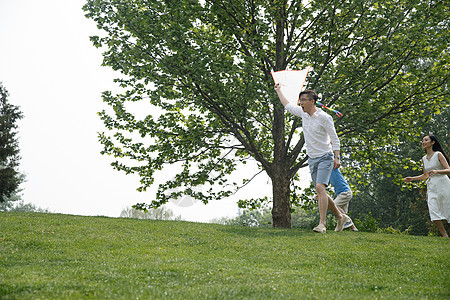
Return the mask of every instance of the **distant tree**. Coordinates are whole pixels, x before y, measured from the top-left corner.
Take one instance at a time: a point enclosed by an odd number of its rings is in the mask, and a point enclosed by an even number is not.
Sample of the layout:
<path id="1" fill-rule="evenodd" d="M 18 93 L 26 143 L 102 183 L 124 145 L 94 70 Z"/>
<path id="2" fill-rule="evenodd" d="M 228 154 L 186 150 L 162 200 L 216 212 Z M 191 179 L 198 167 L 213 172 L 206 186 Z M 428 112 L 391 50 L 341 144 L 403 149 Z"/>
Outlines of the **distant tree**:
<path id="1" fill-rule="evenodd" d="M 21 201 L 22 201 L 22 198 L 20 193 L 15 193 L 9 197 L 4 197 L 4 201 L 2 202 L 0 202 L 0 211 L 12 211 L 17 204 Z"/>
<path id="2" fill-rule="evenodd" d="M 135 207 L 147 208 L 160 206 L 172 199 L 189 195 L 205 203 L 230 196 L 263 171 L 271 178 L 273 197 L 272 214 L 274 227 L 290 227 L 292 207 L 299 204 L 292 196 L 298 180 L 297 171 L 307 166 L 305 143 L 300 126 L 301 121 L 286 113 L 273 90 L 272 71 L 313 67 L 306 86 L 320 93 L 322 102 L 343 112 L 345 116 L 336 120 L 336 129 L 342 141 L 344 155 L 351 152 L 354 161 L 388 165 L 398 164 L 397 158 L 384 150 L 386 146 L 398 143 L 398 131 L 414 134 L 425 108 L 436 110 L 444 101 L 448 103 L 449 55 L 448 46 L 449 32 L 448 5 L 443 1 L 313 0 L 309 1 L 199 0 L 136 1 L 122 0 L 88 0 L 84 8 L 88 16 L 106 33 L 92 38 L 94 45 L 104 50 L 103 64 L 123 73 L 123 78 L 116 80 L 125 90 L 121 93 L 104 92 L 103 99 L 109 108 L 99 114 L 109 132 L 100 134 L 100 141 L 104 147 L 102 153 L 116 157 L 113 167 L 128 174 L 133 173 L 140 175 L 140 190 L 145 190 L 154 183 L 156 173 L 170 163 L 179 167 L 172 179 L 160 184 L 155 201 Z M 138 102 L 147 104 L 148 116 L 137 115 L 131 108 Z M 250 173 L 245 167 L 246 162 L 255 163 L 259 170 Z M 355 170 L 360 174 L 368 170 L 361 167 Z M 194 188 L 203 186 L 200 192 Z M 247 202 L 248 207 L 257 205 Z"/>
<path id="3" fill-rule="evenodd" d="M 4 197 L 4 201 L 2 202 L 0 202 L 0 211 L 15 211 L 15 209 L 19 206 L 23 206 L 24 201 L 23 203 L 21 191 L 20 189 L 14 193 L 9 197 Z"/>
<path id="4" fill-rule="evenodd" d="M 9 94 L 0 81 L 0 202 L 20 200 L 19 198 L 14 196 L 18 191 L 20 185 L 24 180 L 24 175 L 18 171 L 19 162 L 20 158 L 19 153 L 19 146 L 17 136 L 17 121 L 23 117 L 22 113 L 19 109 L 19 107 L 8 103 L 8 98 Z"/>
<path id="5" fill-rule="evenodd" d="M 426 182 L 407 183 L 399 182 L 395 179 L 421 174 L 422 170 L 421 158 L 425 153 L 421 146 L 421 139 L 423 135 L 431 133 L 437 136 L 446 152 L 450 152 L 450 106 L 444 105 L 438 115 L 425 110 L 424 113 L 432 117 L 417 134 L 413 140 L 404 136 L 404 132 L 399 132 L 400 143 L 387 146 L 386 151 L 399 158 L 400 164 L 384 167 L 380 165 L 371 168 L 364 176 L 348 176 L 349 182 L 353 184 L 359 192 L 354 197 L 350 203 L 350 215 L 354 218 L 362 218 L 369 213 L 378 220 L 380 228 L 392 227 L 404 230 L 411 226 L 410 234 L 421 235 L 426 235 L 430 232 L 434 232 L 436 227 L 430 220 L 426 201 Z M 407 168 L 411 163 L 413 167 Z"/>
<path id="6" fill-rule="evenodd" d="M 226 225 L 233 225 L 253 227 L 257 227 L 272 226 L 272 217 L 270 209 L 266 208 L 262 209 L 242 209 L 239 215 L 233 218 L 224 218 L 217 220 L 212 220 L 211 223 L 218 223 Z"/>
<path id="7" fill-rule="evenodd" d="M 266 207 L 254 208 L 245 208 L 241 210 L 238 216 L 232 218 L 228 217 L 224 217 L 212 220 L 209 222 L 213 223 L 225 225 L 230 225 L 254 227 L 263 227 L 272 226 L 272 215 L 270 207 L 264 206 Z M 305 228 L 309 229 L 315 226 L 313 224 L 317 223 L 319 216 L 318 210 L 306 211 L 300 207 L 296 207 L 294 212 L 291 217 L 292 227 L 301 228 Z M 333 226 L 332 218 L 329 214 L 327 224 Z"/>
<path id="8" fill-rule="evenodd" d="M 181 220 L 180 216 L 175 217 L 173 211 L 163 206 L 154 209 L 150 209 L 146 211 L 138 210 L 134 208 L 129 207 L 123 210 L 122 211 L 120 215 L 121 218 L 133 218 L 140 219 L 163 220 Z"/>

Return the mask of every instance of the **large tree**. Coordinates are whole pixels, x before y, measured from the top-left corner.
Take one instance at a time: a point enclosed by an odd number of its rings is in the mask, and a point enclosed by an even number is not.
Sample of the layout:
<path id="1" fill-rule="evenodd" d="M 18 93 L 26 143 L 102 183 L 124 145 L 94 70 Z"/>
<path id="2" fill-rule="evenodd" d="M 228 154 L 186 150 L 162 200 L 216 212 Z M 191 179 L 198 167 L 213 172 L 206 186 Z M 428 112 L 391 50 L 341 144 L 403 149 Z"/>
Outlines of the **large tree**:
<path id="1" fill-rule="evenodd" d="M 19 187 L 24 179 L 24 175 L 19 172 L 18 169 L 20 157 L 20 151 L 17 136 L 17 123 L 23 116 L 18 106 L 12 105 L 8 100 L 9 94 L 0 81 L 0 202 L 20 200 L 20 196 L 16 195 L 19 191 Z"/>
<path id="2" fill-rule="evenodd" d="M 169 164 L 177 164 L 178 170 L 173 179 L 161 184 L 154 201 L 136 207 L 156 207 L 185 194 L 206 202 L 229 196 L 256 176 L 244 166 L 247 161 L 256 162 L 259 172 L 266 172 L 271 179 L 273 188 L 273 223 L 275 227 L 290 227 L 291 208 L 301 197 L 291 198 L 291 191 L 298 186 L 296 172 L 307 165 L 300 119 L 287 115 L 273 90 L 272 71 L 313 67 L 306 86 L 320 93 L 322 102 L 343 112 L 344 117 L 336 119 L 336 127 L 344 146 L 343 152 L 353 151 L 353 160 L 364 160 L 376 158 L 381 162 L 392 162 L 395 158 L 380 150 L 384 145 L 397 142 L 396 133 L 414 131 L 415 120 L 427 118 L 420 113 L 425 106 L 434 111 L 444 102 L 448 104 L 449 55 L 447 5 L 442 1 L 407 0 L 389 1 L 356 0 L 352 1 L 330 0 L 292 1 L 282 0 L 165 0 L 88 0 L 84 8 L 87 17 L 93 19 L 105 35 L 91 37 L 95 46 L 105 49 L 103 64 L 123 73 L 123 78 L 116 80 L 124 89 L 123 93 L 104 92 L 103 99 L 112 109 L 100 112 L 105 125 L 114 134 L 100 133 L 100 140 L 104 147 L 103 153 L 117 158 L 113 165 L 116 169 L 140 175 L 141 191 L 154 184 L 155 174 Z M 130 109 L 138 101 L 148 103 L 148 115 L 140 117 Z M 240 202 L 249 205 L 258 205 L 258 199 Z M 241 175 L 247 175 L 243 182 L 232 181 Z"/>

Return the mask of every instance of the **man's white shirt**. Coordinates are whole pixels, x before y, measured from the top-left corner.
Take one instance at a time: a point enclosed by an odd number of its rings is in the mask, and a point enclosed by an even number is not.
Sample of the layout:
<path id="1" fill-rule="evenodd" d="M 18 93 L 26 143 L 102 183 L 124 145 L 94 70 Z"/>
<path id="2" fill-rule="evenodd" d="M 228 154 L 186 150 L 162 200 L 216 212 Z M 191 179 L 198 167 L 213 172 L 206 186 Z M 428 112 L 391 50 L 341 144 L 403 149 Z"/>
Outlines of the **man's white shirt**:
<path id="1" fill-rule="evenodd" d="M 294 115 L 302 118 L 302 125 L 306 146 L 306 151 L 309 158 L 317 158 L 322 156 L 335 150 L 340 150 L 340 142 L 334 126 L 333 118 L 319 108 L 318 108 L 316 112 L 311 116 L 303 111 L 302 107 L 289 103 L 284 107 L 287 111 Z"/>

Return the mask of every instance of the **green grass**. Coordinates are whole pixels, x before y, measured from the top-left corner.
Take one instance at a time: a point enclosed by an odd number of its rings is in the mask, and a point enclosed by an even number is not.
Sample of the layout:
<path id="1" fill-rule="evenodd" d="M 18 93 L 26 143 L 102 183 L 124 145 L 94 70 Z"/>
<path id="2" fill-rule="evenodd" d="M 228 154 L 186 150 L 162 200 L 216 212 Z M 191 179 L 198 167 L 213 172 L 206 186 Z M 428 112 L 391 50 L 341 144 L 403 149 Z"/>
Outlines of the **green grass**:
<path id="1" fill-rule="evenodd" d="M 158 221 L 34 213 L 14 213 L 2 212 L 0 216 L 0 299 L 9 299 L 355 299 L 446 299 L 450 298 L 449 272 L 450 268 L 449 239 L 434 237 L 408 236 L 355 232 L 317 234 L 309 230 L 297 229 L 251 228 L 175 221 Z"/>

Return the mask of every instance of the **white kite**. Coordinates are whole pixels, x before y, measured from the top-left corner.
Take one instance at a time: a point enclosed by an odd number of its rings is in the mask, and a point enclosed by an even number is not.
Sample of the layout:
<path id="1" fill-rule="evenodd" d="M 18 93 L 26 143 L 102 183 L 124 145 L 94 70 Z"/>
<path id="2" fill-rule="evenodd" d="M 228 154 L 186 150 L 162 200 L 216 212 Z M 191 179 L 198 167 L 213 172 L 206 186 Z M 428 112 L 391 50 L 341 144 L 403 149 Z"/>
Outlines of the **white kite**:
<path id="1" fill-rule="evenodd" d="M 273 72 L 271 72 L 275 84 L 280 83 L 280 88 L 284 95 L 290 103 L 297 104 L 300 92 L 302 91 L 309 71 L 312 67 L 308 67 L 302 70 L 284 70 Z"/>
<path id="2" fill-rule="evenodd" d="M 311 66 L 301 70 L 284 70 L 273 72 L 271 72 L 275 84 L 280 83 L 280 88 L 287 100 L 291 103 L 298 105 L 299 95 L 303 88 L 309 71 L 312 67 Z M 316 104 L 321 106 L 325 109 L 332 111 L 339 117 L 343 117 L 343 114 L 336 110 L 330 108 L 318 101 L 316 101 Z"/>

